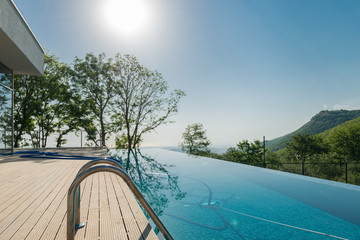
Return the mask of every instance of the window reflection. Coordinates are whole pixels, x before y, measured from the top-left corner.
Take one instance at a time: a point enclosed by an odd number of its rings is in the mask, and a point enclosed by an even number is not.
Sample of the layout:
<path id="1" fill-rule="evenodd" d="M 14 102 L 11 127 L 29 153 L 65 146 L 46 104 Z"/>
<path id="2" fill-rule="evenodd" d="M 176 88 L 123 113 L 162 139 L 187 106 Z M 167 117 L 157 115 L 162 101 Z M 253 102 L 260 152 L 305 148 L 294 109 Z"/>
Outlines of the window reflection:
<path id="1" fill-rule="evenodd" d="M 0 62 L 0 86 L 3 85 L 7 87 L 12 88 L 12 71 L 2 64 Z"/>
<path id="2" fill-rule="evenodd" d="M 11 111 L 12 93 L 11 89 L 12 85 L 12 75 L 2 64 L 0 67 L 0 125 L 0 154 L 6 153 L 10 152 L 12 147 L 11 140 L 12 127 L 11 120 Z"/>

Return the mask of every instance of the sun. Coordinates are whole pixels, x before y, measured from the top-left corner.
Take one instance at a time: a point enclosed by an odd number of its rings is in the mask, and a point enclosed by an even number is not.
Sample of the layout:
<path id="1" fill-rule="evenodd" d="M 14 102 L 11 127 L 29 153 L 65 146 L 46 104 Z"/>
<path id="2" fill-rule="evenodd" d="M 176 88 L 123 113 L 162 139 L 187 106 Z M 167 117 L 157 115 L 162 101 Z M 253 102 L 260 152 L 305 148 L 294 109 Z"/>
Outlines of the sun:
<path id="1" fill-rule="evenodd" d="M 146 27 L 148 20 L 148 8 L 145 0 L 107 0 L 104 6 L 104 12 L 107 24 L 109 25 L 109 27 L 118 33 L 124 35 L 133 35 L 137 34 L 146 29 Z"/>

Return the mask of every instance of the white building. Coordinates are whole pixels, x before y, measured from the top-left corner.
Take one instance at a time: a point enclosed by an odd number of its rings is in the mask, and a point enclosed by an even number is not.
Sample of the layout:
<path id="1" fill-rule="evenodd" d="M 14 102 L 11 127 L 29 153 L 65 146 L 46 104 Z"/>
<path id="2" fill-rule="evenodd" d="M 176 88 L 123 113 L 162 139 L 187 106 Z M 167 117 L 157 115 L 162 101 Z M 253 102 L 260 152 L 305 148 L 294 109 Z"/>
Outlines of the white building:
<path id="1" fill-rule="evenodd" d="M 13 138 L 12 140 L 14 126 L 13 125 L 13 74 L 28 75 L 42 75 L 44 67 L 44 52 L 42 48 L 13 1 L 9 0 L 0 0 L 0 149 L 7 149 L 13 151 Z M 4 120 L 4 116 L 7 116 L 8 121 Z M 12 119 L 9 119 L 10 115 Z"/>

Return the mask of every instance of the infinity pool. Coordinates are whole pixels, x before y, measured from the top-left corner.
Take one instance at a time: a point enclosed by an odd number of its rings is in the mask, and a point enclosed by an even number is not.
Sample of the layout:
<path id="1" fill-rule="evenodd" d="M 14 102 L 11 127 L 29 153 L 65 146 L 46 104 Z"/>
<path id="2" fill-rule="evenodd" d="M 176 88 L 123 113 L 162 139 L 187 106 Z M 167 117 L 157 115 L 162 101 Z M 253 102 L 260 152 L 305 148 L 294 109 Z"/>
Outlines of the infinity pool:
<path id="1" fill-rule="evenodd" d="M 191 157 L 185 154 L 161 149 L 142 149 L 141 151 L 130 154 L 124 152 L 112 150 L 109 154 L 120 160 L 149 203 L 157 213 L 164 224 L 175 239 L 278 239 L 360 239 L 360 187 L 298 175 L 202 157 Z"/>

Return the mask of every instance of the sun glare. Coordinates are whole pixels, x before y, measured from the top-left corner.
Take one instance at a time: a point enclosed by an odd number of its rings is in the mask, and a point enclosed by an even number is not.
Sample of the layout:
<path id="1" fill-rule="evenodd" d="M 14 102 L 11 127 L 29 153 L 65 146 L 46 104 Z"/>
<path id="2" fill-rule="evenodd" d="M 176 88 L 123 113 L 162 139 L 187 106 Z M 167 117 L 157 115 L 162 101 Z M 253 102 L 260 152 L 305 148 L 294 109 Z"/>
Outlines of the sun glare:
<path id="1" fill-rule="evenodd" d="M 132 35 L 137 34 L 146 29 L 146 25 L 148 21 L 148 9 L 146 3 L 146 1 L 142 0 L 107 0 L 105 7 L 105 16 L 109 27 L 118 33 L 124 35 Z"/>

